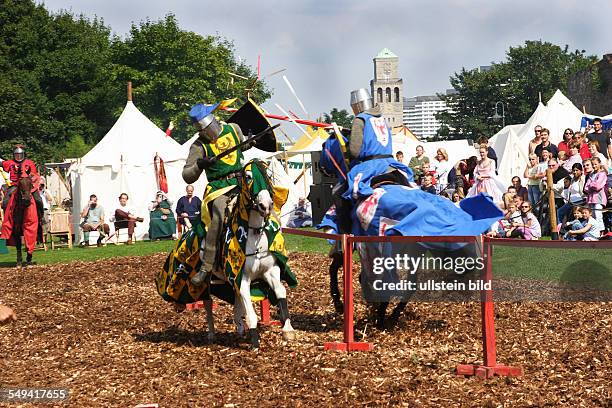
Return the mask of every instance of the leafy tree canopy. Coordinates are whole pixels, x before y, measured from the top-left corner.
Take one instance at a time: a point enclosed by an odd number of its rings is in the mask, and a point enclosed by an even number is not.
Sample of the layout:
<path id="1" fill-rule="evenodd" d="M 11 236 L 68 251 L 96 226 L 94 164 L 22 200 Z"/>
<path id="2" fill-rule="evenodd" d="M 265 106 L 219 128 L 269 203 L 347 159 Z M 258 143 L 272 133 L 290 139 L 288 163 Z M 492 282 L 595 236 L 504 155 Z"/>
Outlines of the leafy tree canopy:
<path id="1" fill-rule="evenodd" d="M 37 162 L 54 161 L 83 154 L 100 140 L 112 126 L 125 105 L 126 81 L 132 80 L 134 88 L 134 101 L 140 110 L 163 130 L 171 120 L 178 124 L 173 136 L 184 142 L 193 132 L 187 117 L 190 106 L 198 102 L 214 103 L 222 99 L 244 95 L 245 89 L 254 82 L 250 96 L 260 103 L 271 96 L 265 84 L 255 80 L 256 76 L 248 65 L 236 62 L 233 44 L 218 36 L 203 36 L 180 29 L 174 15 L 169 15 L 157 22 L 147 21 L 134 25 L 126 39 L 110 35 L 111 31 L 99 18 L 90 19 L 65 12 L 51 14 L 41 5 L 36 5 L 33 0 L 0 0 L 0 157 L 9 158 L 16 142 L 26 145 L 28 156 Z M 230 72 L 248 78 L 231 81 Z"/>
<path id="2" fill-rule="evenodd" d="M 468 70 L 464 69 L 450 77 L 450 82 L 457 94 L 440 95 L 450 109 L 435 115 L 449 130 L 449 138 L 470 138 L 475 139 L 480 135 L 493 136 L 501 127 L 502 123 L 492 119 L 497 101 L 499 115 L 505 114 L 505 124 L 524 123 L 538 106 L 540 92 L 543 100 L 549 99 L 557 89 L 566 92 L 569 76 L 587 67 L 596 62 L 596 56 L 586 56 L 584 50 L 570 52 L 567 45 L 563 48 L 548 42 L 536 41 L 526 41 L 524 45 L 508 49 L 506 62 L 494 63 L 489 71 Z"/>
<path id="3" fill-rule="evenodd" d="M 346 128 L 351 128 L 353 120 L 354 120 L 354 116 L 344 109 L 340 110 L 336 108 L 332 108 L 329 114 L 328 113 L 324 113 L 323 121 L 326 123 L 330 123 L 335 122 L 340 126 Z"/>

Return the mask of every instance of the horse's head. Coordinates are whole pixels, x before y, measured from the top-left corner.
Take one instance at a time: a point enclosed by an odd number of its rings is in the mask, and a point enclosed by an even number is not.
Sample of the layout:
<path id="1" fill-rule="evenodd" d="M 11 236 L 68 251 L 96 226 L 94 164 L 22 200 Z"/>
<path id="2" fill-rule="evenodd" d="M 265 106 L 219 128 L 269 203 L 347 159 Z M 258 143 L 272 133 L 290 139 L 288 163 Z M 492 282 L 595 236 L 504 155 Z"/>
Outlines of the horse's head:
<path id="1" fill-rule="evenodd" d="M 28 177 L 21 177 L 17 183 L 17 188 L 18 198 L 21 199 L 26 206 L 29 205 L 32 197 L 32 193 L 31 193 L 33 186 L 31 179 Z"/>
<path id="2" fill-rule="evenodd" d="M 272 212 L 274 208 L 272 183 L 267 173 L 267 166 L 262 162 L 255 159 L 245 165 L 242 172 L 241 198 L 245 204 L 247 211 L 256 211 L 263 217 L 267 219 Z"/>

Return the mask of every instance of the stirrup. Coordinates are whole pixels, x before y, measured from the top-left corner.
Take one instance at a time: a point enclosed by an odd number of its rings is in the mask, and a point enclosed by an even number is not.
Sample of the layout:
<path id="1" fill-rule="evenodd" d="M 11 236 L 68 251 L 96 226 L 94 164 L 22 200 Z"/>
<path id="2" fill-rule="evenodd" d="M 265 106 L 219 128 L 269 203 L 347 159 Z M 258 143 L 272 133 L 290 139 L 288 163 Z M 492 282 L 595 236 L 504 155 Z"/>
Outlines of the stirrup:
<path id="1" fill-rule="evenodd" d="M 211 277 L 212 273 L 204 270 L 201 270 L 193 276 L 190 280 L 192 284 L 198 287 L 200 287 L 204 285 L 204 283 L 209 282 Z"/>

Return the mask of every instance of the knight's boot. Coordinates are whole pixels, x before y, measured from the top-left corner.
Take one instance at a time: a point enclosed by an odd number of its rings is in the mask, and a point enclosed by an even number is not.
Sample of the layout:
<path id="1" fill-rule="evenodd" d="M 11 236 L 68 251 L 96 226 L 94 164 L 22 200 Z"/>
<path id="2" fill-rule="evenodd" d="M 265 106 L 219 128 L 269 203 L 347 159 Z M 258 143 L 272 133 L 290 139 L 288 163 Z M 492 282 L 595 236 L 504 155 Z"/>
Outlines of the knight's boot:
<path id="1" fill-rule="evenodd" d="M 32 253 L 27 253 L 26 258 L 26 264 L 29 266 L 33 264 L 32 259 Z"/>
<path id="2" fill-rule="evenodd" d="M 200 287 L 204 285 L 208 280 L 209 283 L 212 273 L 213 272 L 208 272 L 204 269 L 200 269 L 200 271 L 195 274 L 190 280 L 192 284 L 198 287 Z"/>

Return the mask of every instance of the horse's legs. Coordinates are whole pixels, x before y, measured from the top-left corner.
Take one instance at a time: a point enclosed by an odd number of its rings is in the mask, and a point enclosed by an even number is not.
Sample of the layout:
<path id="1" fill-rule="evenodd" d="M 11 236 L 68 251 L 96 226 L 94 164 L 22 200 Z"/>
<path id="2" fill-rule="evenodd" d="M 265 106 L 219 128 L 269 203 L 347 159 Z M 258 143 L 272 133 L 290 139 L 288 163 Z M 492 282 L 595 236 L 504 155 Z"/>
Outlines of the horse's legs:
<path id="1" fill-rule="evenodd" d="M 376 313 L 376 327 L 381 330 L 383 330 L 385 321 L 386 311 L 389 304 L 389 302 L 381 302 L 377 304 Z"/>
<path id="2" fill-rule="evenodd" d="M 249 335 L 252 349 L 259 349 L 259 336 L 257 330 L 257 316 L 251 301 L 250 288 L 250 277 L 243 273 L 242 280 L 241 279 L 239 301 L 241 301 L 245 312 L 247 325 L 249 330 Z"/>
<path id="3" fill-rule="evenodd" d="M 336 313 L 343 313 L 343 305 L 342 301 L 340 297 L 340 293 L 338 281 L 338 270 L 342 267 L 343 261 L 342 253 L 336 252 L 331 255 L 332 261 L 329 267 L 330 287 L 330 292 L 333 302 Z"/>
<path id="4" fill-rule="evenodd" d="M 286 295 L 286 290 L 280 279 L 280 269 L 277 264 L 262 274 L 264 279 L 273 290 L 278 300 L 278 306 L 280 311 L 281 319 L 283 323 L 283 329 L 282 327 L 283 337 L 287 340 L 292 340 L 295 336 L 294 330 L 291 324 Z"/>
<path id="5" fill-rule="evenodd" d="M 243 337 L 245 333 L 245 327 L 243 318 L 244 316 L 244 309 L 241 301 L 237 297 L 234 306 L 234 321 L 236 328 L 237 334 L 241 337 Z"/>
<path id="6" fill-rule="evenodd" d="M 214 317 L 212 307 L 213 301 L 212 303 L 212 298 L 204 299 L 204 304 L 206 312 L 207 326 L 207 337 L 210 342 L 214 342 L 215 338 Z"/>
<path id="7" fill-rule="evenodd" d="M 21 241 L 21 237 L 19 236 L 15 236 L 16 259 L 16 266 L 21 268 L 22 264 L 22 260 Z"/>
<path id="8" fill-rule="evenodd" d="M 407 302 L 403 301 L 397 304 L 393 310 L 391 314 L 389 319 L 391 328 L 397 324 L 402 313 L 405 309 L 407 304 Z"/>

